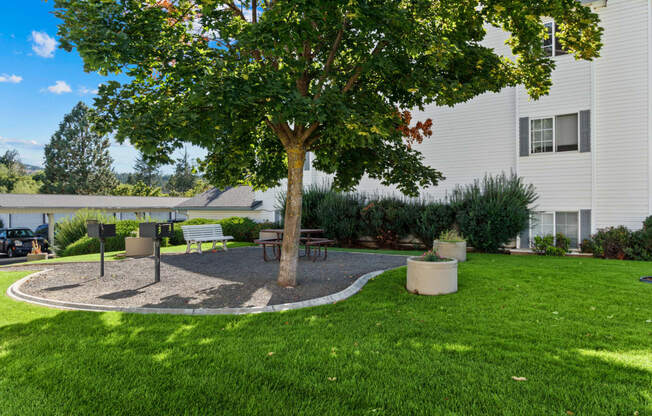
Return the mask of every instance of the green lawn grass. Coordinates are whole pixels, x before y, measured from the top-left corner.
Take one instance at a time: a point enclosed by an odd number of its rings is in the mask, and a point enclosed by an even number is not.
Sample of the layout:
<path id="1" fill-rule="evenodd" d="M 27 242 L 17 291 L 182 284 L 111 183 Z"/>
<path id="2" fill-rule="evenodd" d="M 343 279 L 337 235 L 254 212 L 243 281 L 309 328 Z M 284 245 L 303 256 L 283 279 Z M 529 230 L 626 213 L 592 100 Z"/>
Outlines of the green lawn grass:
<path id="1" fill-rule="evenodd" d="M 405 292 L 405 268 L 385 273 L 368 283 L 356 296 L 336 304 L 290 312 L 240 316 L 209 316 L 203 317 L 57 311 L 0 298 L 0 415 L 165 414 L 193 414 L 428 415 L 635 415 L 652 414 L 652 285 L 638 282 L 639 276 L 652 274 L 651 263 L 569 258 L 469 254 L 470 261 L 460 265 L 458 294 L 435 297 L 414 296 Z M 25 272 L 0 272 L 0 291 L 4 291 Z M 527 381 L 515 381 L 511 377 L 525 377 Z"/>
<path id="2" fill-rule="evenodd" d="M 51 259 L 28 262 L 30 264 L 54 263 L 73 262 L 100 262 L 100 257 L 99 253 L 92 253 L 94 254 L 89 254 L 73 256 L 57 257 Z M 186 244 L 182 245 L 178 245 L 165 247 L 161 247 L 161 253 L 183 253 L 186 249 Z M 125 259 L 122 257 L 117 257 L 117 255 L 125 252 L 123 251 L 114 251 L 105 253 L 105 261 L 115 261 Z M 232 248 L 255 245 L 253 243 L 243 242 L 228 242 L 227 247 Z M 202 250 L 207 251 L 212 250 L 212 243 L 202 243 Z M 17 265 L 15 263 L 10 265 L 0 266 L 2 267 L 12 267 Z M 197 247 L 193 244 L 193 250 Z M 220 244 L 218 249 L 221 250 L 221 246 Z M 21 263 L 20 265 L 25 265 L 25 263 Z"/>

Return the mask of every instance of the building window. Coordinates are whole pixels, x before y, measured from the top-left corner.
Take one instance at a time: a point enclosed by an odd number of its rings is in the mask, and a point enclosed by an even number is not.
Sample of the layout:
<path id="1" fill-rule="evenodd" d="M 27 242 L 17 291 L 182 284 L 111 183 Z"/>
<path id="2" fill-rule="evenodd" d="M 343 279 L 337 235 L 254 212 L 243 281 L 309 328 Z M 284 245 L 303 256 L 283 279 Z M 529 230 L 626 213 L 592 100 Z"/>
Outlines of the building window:
<path id="1" fill-rule="evenodd" d="M 531 154 L 551 152 L 578 151 L 579 126 L 578 121 L 578 113 L 562 115 L 558 116 L 531 120 L 530 134 L 531 146 Z"/>
<path id="2" fill-rule="evenodd" d="M 535 119 L 531 120 L 531 153 L 553 152 L 553 118 L 546 118 L 544 119 Z"/>
<path id="3" fill-rule="evenodd" d="M 554 235 L 554 213 L 538 212 L 534 214 L 533 213 L 531 225 L 532 240 L 537 236 L 541 237 L 545 237 L 547 235 Z"/>
<path id="4" fill-rule="evenodd" d="M 549 22 L 544 25 L 547 31 L 547 38 L 543 40 L 543 48 L 546 56 L 557 56 L 566 55 L 568 52 L 564 50 L 559 41 L 557 37 L 559 30 L 555 22 Z"/>
<path id="5" fill-rule="evenodd" d="M 569 238 L 571 248 L 578 248 L 579 230 L 579 221 L 577 212 L 557 212 L 555 215 L 555 219 L 556 233 L 560 233 Z"/>
<path id="6" fill-rule="evenodd" d="M 311 166 L 310 161 L 311 163 L 310 153 L 308 152 L 306 152 L 304 164 L 304 171 L 309 171 L 311 168 Z"/>
<path id="7" fill-rule="evenodd" d="M 578 114 L 570 114 L 568 115 L 563 115 L 555 117 L 555 136 L 556 150 L 557 152 L 568 151 L 578 151 Z"/>

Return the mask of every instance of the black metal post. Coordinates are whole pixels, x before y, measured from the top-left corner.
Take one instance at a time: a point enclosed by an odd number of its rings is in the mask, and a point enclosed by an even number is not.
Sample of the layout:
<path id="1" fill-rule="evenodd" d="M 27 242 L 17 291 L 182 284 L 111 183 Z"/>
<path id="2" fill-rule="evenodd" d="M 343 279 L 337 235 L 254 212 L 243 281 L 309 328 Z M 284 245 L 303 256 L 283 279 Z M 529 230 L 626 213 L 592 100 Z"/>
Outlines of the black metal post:
<path id="1" fill-rule="evenodd" d="M 160 282 L 160 239 L 156 238 L 155 241 L 155 281 L 156 283 Z"/>
<path id="2" fill-rule="evenodd" d="M 102 238 L 100 238 L 100 277 L 104 277 L 104 239 Z"/>

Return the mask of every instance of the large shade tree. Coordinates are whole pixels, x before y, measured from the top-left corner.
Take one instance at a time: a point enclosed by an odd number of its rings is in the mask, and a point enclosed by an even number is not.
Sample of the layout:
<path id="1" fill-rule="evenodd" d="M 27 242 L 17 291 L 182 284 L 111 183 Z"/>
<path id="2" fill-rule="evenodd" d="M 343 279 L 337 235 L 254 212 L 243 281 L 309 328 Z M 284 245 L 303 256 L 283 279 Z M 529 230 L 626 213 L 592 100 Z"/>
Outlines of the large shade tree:
<path id="1" fill-rule="evenodd" d="M 77 47 L 87 70 L 102 74 L 125 73 L 126 81 L 105 82 L 96 101 L 99 129 L 114 132 L 118 140 L 128 139 L 145 152 L 168 164 L 173 150 L 189 142 L 209 151 L 202 166 L 208 179 L 218 187 L 248 183 L 256 187 L 275 186 L 287 177 L 286 215 L 279 284 L 295 285 L 301 209 L 303 164 L 307 150 L 315 154 L 314 168 L 333 174 L 336 188 L 353 188 L 364 175 L 392 184 L 409 196 L 418 194 L 419 188 L 436 185 L 443 175 L 433 167 L 423 165 L 422 156 L 410 144 L 432 134 L 429 119 L 412 124 L 410 110 L 427 104 L 454 105 L 480 94 L 523 83 L 534 99 L 548 92 L 554 61 L 540 48 L 546 32 L 540 18 L 550 16 L 558 22 L 560 43 L 579 59 L 590 59 L 598 55 L 601 31 L 596 14 L 576 0 L 274 0 L 228 1 L 206 0 L 56 0 L 61 46 L 67 50 Z M 482 44 L 488 26 L 495 26 L 511 33 L 508 43 L 516 59 L 502 56 Z"/>
<path id="2" fill-rule="evenodd" d="M 112 167 L 113 160 L 109 152 L 110 142 L 109 138 L 92 130 L 89 115 L 89 109 L 83 102 L 79 102 L 70 113 L 66 114 L 58 129 L 52 136 L 50 141 L 44 148 L 45 159 L 44 178 L 41 192 L 46 193 L 80 194 L 84 195 L 95 194 L 110 194 L 117 184 L 117 180 Z"/>

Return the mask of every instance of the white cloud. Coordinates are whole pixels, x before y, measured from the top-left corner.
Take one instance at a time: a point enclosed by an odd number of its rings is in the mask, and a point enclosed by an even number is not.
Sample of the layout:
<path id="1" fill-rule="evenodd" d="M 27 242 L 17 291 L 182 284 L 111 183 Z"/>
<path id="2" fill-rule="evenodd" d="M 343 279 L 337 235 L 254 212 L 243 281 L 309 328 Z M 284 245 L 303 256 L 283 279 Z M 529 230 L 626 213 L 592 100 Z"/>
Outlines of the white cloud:
<path id="1" fill-rule="evenodd" d="M 4 137 L 0 136 L 0 145 L 15 147 L 31 149 L 39 149 L 43 146 L 34 140 L 14 139 Z"/>
<path id="2" fill-rule="evenodd" d="M 1 74 L 0 77 L 0 83 L 16 83 L 16 84 L 21 82 L 23 78 L 14 74 L 10 75 L 6 74 Z"/>
<path id="3" fill-rule="evenodd" d="M 92 89 L 88 88 L 84 86 L 80 86 L 78 89 L 78 94 L 82 95 L 91 94 L 98 94 L 98 88 Z"/>
<path id="4" fill-rule="evenodd" d="M 54 57 L 54 53 L 57 43 L 55 39 L 51 37 L 45 32 L 32 31 L 31 35 L 32 45 L 32 50 L 39 56 L 46 58 L 50 58 Z"/>
<path id="5" fill-rule="evenodd" d="M 61 80 L 57 80 L 54 85 L 49 86 L 47 87 L 47 91 L 56 94 L 68 93 L 73 92 L 71 88 L 66 82 Z"/>

